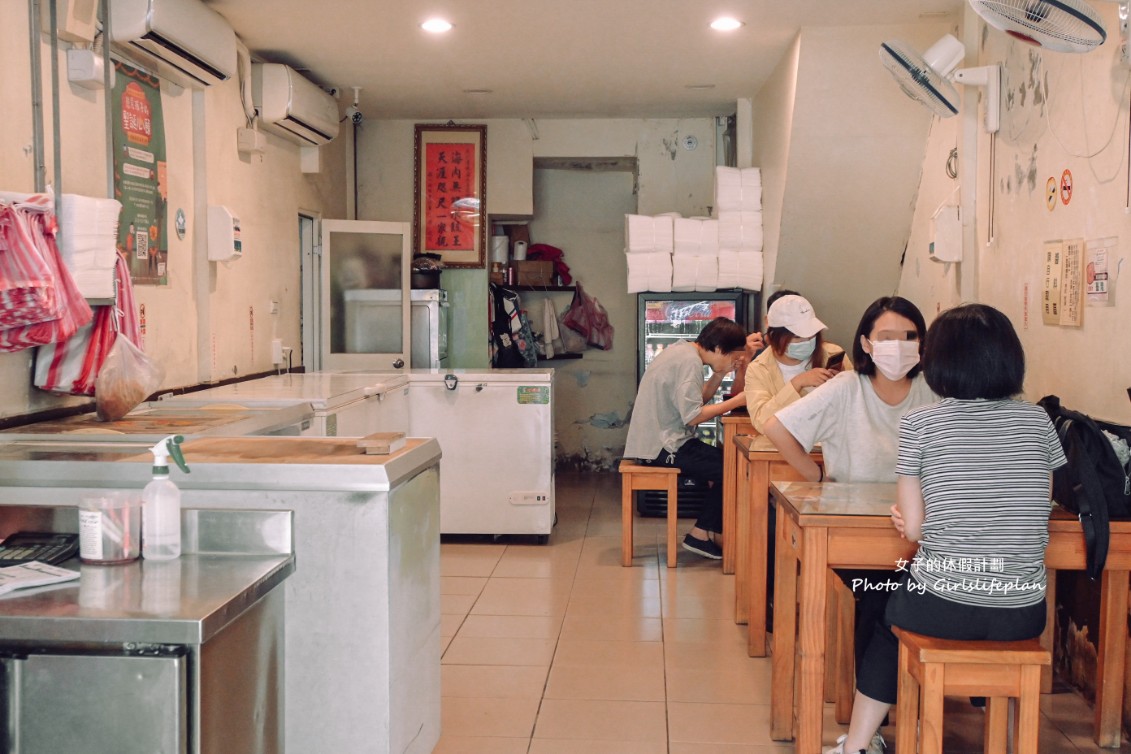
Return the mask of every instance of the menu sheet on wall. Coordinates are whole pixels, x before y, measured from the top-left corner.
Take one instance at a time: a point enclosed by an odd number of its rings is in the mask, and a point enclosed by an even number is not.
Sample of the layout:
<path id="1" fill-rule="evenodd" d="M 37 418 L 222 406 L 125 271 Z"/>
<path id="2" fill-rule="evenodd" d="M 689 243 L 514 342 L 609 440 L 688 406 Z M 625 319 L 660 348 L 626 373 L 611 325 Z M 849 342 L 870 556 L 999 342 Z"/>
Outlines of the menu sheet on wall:
<path id="1" fill-rule="evenodd" d="M 1112 300 L 1110 262 L 1116 257 L 1118 242 L 1116 236 L 1102 239 L 1094 239 L 1087 242 L 1086 253 L 1087 261 L 1085 269 L 1086 291 L 1087 305 L 1092 306 L 1111 306 Z"/>
<path id="2" fill-rule="evenodd" d="M 168 285 L 167 253 L 168 243 L 166 236 L 168 187 L 165 139 L 159 81 L 156 76 L 115 60 L 116 80 L 112 96 L 115 118 L 113 133 L 115 197 L 123 206 L 118 228 L 118 248 L 128 261 L 133 284 Z"/>
<path id="3" fill-rule="evenodd" d="M 1045 324 L 1078 327 L 1082 326 L 1084 297 L 1083 264 L 1084 239 L 1047 241 L 1044 246 L 1044 277 L 1042 297 L 1042 319 Z"/>

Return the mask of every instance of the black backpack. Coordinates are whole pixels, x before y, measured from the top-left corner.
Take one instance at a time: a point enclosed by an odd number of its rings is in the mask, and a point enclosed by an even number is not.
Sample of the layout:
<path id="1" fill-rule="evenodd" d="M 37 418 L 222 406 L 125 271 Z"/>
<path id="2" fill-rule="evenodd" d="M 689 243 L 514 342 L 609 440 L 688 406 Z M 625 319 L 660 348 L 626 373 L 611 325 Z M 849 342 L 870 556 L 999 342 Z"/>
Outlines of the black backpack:
<path id="1" fill-rule="evenodd" d="M 1088 416 L 1062 407 L 1058 396 L 1050 395 L 1040 400 L 1039 404 L 1048 413 L 1062 444 L 1068 463 L 1055 471 L 1053 478 L 1053 499 L 1062 507 L 1079 515 L 1085 537 L 1088 577 L 1094 580 L 1102 573 L 1108 552 L 1110 519 L 1131 519 L 1131 479 L 1128 468 L 1121 464 L 1109 439 L 1103 434 L 1105 430 L 1131 443 L 1131 428 L 1095 420 Z"/>

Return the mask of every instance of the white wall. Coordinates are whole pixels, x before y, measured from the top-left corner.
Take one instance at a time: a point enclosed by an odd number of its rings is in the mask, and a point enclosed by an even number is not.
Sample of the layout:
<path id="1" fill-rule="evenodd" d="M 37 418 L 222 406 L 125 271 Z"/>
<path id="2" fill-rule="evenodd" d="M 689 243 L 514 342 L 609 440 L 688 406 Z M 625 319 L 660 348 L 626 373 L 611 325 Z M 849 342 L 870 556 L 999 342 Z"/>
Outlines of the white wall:
<path id="1" fill-rule="evenodd" d="M 811 299 L 823 320 L 829 324 L 829 339 L 844 345 L 850 340 L 860 314 L 874 298 L 893 293 L 899 281 L 899 262 L 909 233 L 929 115 L 905 97 L 879 62 L 878 49 L 883 40 L 898 38 L 922 50 L 949 29 L 946 25 L 936 23 L 911 26 L 805 28 L 757 100 L 755 115 L 756 163 L 766 162 L 766 264 L 768 284 L 796 289 Z"/>
<path id="2" fill-rule="evenodd" d="M 323 149 L 323 172 L 305 177 L 298 169 L 298 147 L 270 136 L 263 157 L 243 158 L 235 151 L 235 130 L 244 124 L 236 82 L 230 81 L 197 94 L 176 86 L 161 85 L 169 170 L 169 287 L 137 286 L 134 294 L 145 311 L 147 353 L 166 368 L 164 387 L 175 387 L 271 370 L 270 341 L 273 332 L 298 353 L 301 292 L 297 218 L 300 208 L 333 217 L 344 216 L 344 155 L 340 140 Z M 4 127 L 0 132 L 0 190 L 33 191 L 31 80 L 26 2 L 0 3 L 0 112 L 4 112 Z M 75 87 L 65 82 L 65 50 L 60 50 L 63 191 L 99 196 L 107 193 L 104 94 Z M 196 224 L 194 201 L 198 194 L 208 203 L 225 205 L 241 218 L 245 256 L 228 267 L 205 261 L 194 244 Z M 53 397 L 30 386 L 33 350 L 0 355 L 0 416 L 10 416 L 82 402 L 86 399 Z M 45 37 L 40 44 L 46 103 L 45 125 L 48 182 L 53 180 L 51 129 L 50 49 Z M 173 214 L 182 207 L 188 218 L 188 232 L 182 241 L 172 233 Z M 204 155 L 194 150 L 194 117 L 203 124 Z M 203 300 L 194 292 L 194 274 L 207 276 Z M 271 299 L 280 302 L 278 317 L 268 314 Z M 205 168 L 198 175 L 194 158 Z"/>
<path id="3" fill-rule="evenodd" d="M 976 247 L 979 277 L 978 300 L 1002 309 L 1012 320 L 1025 346 L 1027 361 L 1026 397 L 1035 400 L 1050 393 L 1059 395 L 1067 406 L 1103 418 L 1126 423 L 1131 421 L 1131 406 L 1125 389 L 1131 385 L 1131 354 L 1126 333 L 1131 297 L 1116 284 L 1113 307 L 1086 307 L 1082 328 L 1043 325 L 1039 306 L 1043 277 L 1043 242 L 1054 239 L 1119 237 L 1118 261 L 1126 262 L 1131 236 L 1131 214 L 1127 207 L 1128 176 L 1127 151 L 1128 72 L 1116 64 L 1119 24 L 1114 5 L 1096 3 L 1110 36 L 1104 46 L 1086 55 L 1044 53 L 992 31 L 981 34 L 980 64 L 1003 64 L 1003 109 L 992 180 L 995 239 L 987 246 L 990 185 L 989 139 L 979 126 Z M 930 133 L 906 262 L 900 280 L 900 293 L 918 303 L 930 320 L 938 310 L 960 302 L 955 266 L 938 264 L 927 257 L 931 214 L 955 187 L 942 170 L 947 153 L 959 137 L 962 115 L 936 124 Z M 1059 178 L 1066 168 L 1073 176 L 1074 194 L 1067 207 L 1058 200 L 1050 213 L 1045 202 L 1046 179 Z"/>

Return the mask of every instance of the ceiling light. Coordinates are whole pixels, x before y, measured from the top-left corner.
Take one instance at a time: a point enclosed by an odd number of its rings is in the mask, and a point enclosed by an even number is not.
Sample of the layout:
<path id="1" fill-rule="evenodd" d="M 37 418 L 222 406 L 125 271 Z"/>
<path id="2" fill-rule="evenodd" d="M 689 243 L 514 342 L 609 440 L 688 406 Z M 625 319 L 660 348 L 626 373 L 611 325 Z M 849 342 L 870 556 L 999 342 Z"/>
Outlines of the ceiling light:
<path id="1" fill-rule="evenodd" d="M 685 88 L 693 90 L 707 90 L 715 88 L 715 84 L 690 84 L 685 86 Z"/>
<path id="2" fill-rule="evenodd" d="M 431 33 L 443 33 L 449 31 L 452 27 L 451 23 L 443 19 L 438 18 L 434 18 L 426 21 L 421 24 L 421 28 Z"/>
<path id="3" fill-rule="evenodd" d="M 466 94 L 477 95 L 484 95 L 493 93 L 493 90 L 480 88 L 481 89 L 465 89 L 461 91 Z"/>
<path id="4" fill-rule="evenodd" d="M 734 31 L 744 26 L 744 23 L 732 17 L 721 17 L 711 22 L 710 27 L 717 31 Z"/>

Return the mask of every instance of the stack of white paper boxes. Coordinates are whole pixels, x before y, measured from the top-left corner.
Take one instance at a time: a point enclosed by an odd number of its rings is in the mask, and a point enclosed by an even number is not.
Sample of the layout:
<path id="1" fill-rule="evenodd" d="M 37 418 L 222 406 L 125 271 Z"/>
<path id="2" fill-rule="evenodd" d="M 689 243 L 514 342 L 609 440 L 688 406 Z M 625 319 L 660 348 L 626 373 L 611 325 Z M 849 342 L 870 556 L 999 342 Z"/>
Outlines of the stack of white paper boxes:
<path id="1" fill-rule="evenodd" d="M 715 204 L 717 218 L 683 218 L 677 213 L 667 213 L 653 217 L 626 214 L 626 252 L 628 271 L 628 292 L 710 291 L 737 288 L 760 291 L 763 278 L 763 232 L 761 202 L 761 178 L 759 169 L 717 167 L 715 184 Z"/>
<path id="2" fill-rule="evenodd" d="M 81 294 L 88 299 L 113 298 L 117 252 L 116 246 L 121 205 L 117 200 L 64 194 L 58 208 L 58 218 L 60 227 L 59 248 Z"/>

